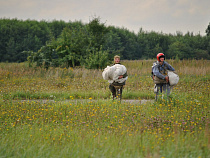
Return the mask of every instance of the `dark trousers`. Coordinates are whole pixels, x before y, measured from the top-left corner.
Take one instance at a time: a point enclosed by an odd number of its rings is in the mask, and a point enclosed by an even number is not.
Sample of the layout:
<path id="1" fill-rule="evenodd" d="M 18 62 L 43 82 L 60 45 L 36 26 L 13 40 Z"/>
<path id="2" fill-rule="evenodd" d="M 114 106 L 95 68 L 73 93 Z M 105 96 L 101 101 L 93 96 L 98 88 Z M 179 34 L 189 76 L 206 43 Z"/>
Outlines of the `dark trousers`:
<path id="1" fill-rule="evenodd" d="M 113 84 L 111 84 L 110 83 L 109 88 L 112 94 L 113 98 L 113 100 L 116 96 L 116 90 Z M 120 89 L 120 98 L 122 95 L 122 93 L 123 85 L 119 85 L 122 86 Z"/>

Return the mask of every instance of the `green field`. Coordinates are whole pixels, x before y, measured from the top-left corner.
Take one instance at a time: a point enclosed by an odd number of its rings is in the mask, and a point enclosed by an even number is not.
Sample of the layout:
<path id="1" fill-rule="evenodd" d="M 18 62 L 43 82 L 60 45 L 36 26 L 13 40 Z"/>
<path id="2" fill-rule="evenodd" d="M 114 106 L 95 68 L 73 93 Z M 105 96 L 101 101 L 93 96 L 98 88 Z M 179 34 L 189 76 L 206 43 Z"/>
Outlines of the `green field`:
<path id="1" fill-rule="evenodd" d="M 179 84 L 175 86 L 169 99 L 165 98 L 156 102 L 148 102 L 143 104 L 114 101 L 110 99 L 111 95 L 108 88 L 109 83 L 102 78 L 102 70 L 90 70 L 78 67 L 74 68 L 52 68 L 48 69 L 28 67 L 27 63 L 0 63 L 0 140 L 0 157 L 94 157 L 117 157 L 178 158 L 182 157 L 191 158 L 206 158 L 210 157 L 210 133 L 209 129 L 210 95 L 210 60 L 167 60 L 176 70 L 180 78 Z M 137 60 L 135 61 L 121 61 L 127 67 L 129 77 L 123 91 L 123 100 L 129 99 L 144 100 L 142 99 L 154 100 L 153 86 L 153 82 L 150 76 L 151 68 L 153 60 Z"/>

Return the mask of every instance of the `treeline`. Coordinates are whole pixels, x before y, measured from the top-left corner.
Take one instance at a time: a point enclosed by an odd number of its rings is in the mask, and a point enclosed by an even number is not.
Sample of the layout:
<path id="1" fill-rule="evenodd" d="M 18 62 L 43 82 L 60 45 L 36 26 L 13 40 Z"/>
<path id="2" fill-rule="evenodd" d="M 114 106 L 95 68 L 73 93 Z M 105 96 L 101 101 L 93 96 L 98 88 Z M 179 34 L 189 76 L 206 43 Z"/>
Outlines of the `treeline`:
<path id="1" fill-rule="evenodd" d="M 144 31 L 141 27 L 137 34 L 125 28 L 120 28 L 112 26 L 108 26 L 100 21 L 100 18 L 94 18 L 87 24 L 85 24 L 80 21 L 68 22 L 53 20 L 55 21 L 43 21 L 10 19 L 0 19 L 0 62 L 22 62 L 27 60 L 31 62 L 35 62 L 40 66 L 44 64 L 46 67 L 51 66 L 59 66 L 65 64 L 68 66 L 74 66 L 83 65 L 89 68 L 99 68 L 106 64 L 116 54 L 121 55 L 122 59 L 130 60 L 155 58 L 158 52 L 162 52 L 166 54 L 167 58 L 190 59 L 202 59 L 200 58 L 210 59 L 210 23 L 207 27 L 206 32 L 206 36 L 202 36 L 199 34 L 195 35 L 189 32 L 185 34 L 178 32 L 175 34 L 168 34 Z"/>
<path id="2" fill-rule="evenodd" d="M 42 21 L 39 22 L 34 20 L 26 20 L 26 21 L 15 19 L 0 19 L 0 61 L 3 62 L 22 62 L 27 60 L 27 54 L 23 53 L 25 51 L 31 51 L 35 52 L 37 51 L 49 41 L 52 37 L 57 38 L 61 33 L 64 28 L 72 24 L 73 26 L 73 23 L 66 23 L 63 21 L 54 21 L 50 22 Z"/>

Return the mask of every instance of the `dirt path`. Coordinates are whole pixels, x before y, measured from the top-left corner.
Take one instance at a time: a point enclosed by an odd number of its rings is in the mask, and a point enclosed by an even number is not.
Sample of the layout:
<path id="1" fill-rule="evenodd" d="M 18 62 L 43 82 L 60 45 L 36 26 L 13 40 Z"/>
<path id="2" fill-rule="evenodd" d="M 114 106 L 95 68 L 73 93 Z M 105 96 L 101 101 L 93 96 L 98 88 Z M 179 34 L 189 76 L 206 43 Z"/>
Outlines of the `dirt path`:
<path id="1" fill-rule="evenodd" d="M 50 102 L 53 103 L 65 103 L 63 102 L 72 103 L 82 103 L 95 102 L 106 101 L 110 101 L 107 99 L 103 99 L 105 100 L 99 99 L 101 100 L 89 99 L 75 99 L 69 100 L 71 99 L 60 101 L 50 100 L 46 100 L 45 99 L 41 100 L 14 100 L 14 102 L 33 102 L 31 101 L 35 102 L 50 103 Z M 136 104 L 144 104 L 148 102 L 152 102 L 153 104 L 154 100 L 143 100 L 145 99 L 141 100 L 127 99 L 122 99 L 121 101 L 122 105 L 123 103 Z M 118 101 L 117 99 L 116 101 Z"/>
<path id="2" fill-rule="evenodd" d="M 154 103 L 153 102 L 155 101 L 153 100 L 146 100 L 142 99 L 144 100 L 122 100 L 122 102 L 124 102 L 134 104 L 144 104 L 148 102 Z"/>

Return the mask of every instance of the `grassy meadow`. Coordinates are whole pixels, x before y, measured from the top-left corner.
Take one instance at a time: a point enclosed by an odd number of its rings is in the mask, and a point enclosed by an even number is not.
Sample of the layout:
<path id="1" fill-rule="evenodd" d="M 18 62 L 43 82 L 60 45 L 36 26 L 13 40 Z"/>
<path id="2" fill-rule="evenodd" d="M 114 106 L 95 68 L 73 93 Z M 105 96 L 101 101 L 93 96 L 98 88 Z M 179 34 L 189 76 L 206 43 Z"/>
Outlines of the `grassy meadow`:
<path id="1" fill-rule="evenodd" d="M 179 82 L 173 89 L 169 99 L 164 98 L 155 102 L 147 102 L 143 104 L 114 101 L 110 98 L 111 94 L 108 88 L 109 84 L 102 77 L 102 70 L 90 70 L 83 68 L 50 68 L 47 70 L 40 68 L 28 67 L 28 63 L 0 63 L 0 157 L 32 157 L 89 157 L 93 158 L 104 157 L 119 157 L 174 158 L 206 158 L 210 157 L 210 133 L 209 129 L 210 95 L 210 60 L 167 60 L 176 70 L 180 78 Z M 134 61 L 121 61 L 127 68 L 129 77 L 123 90 L 122 99 L 142 100 L 145 99 L 154 100 L 155 95 L 153 91 L 154 84 L 150 76 L 151 70 L 151 66 L 154 60 L 138 60 Z"/>

